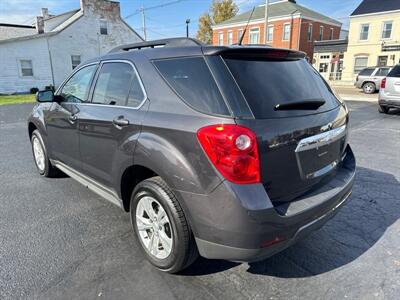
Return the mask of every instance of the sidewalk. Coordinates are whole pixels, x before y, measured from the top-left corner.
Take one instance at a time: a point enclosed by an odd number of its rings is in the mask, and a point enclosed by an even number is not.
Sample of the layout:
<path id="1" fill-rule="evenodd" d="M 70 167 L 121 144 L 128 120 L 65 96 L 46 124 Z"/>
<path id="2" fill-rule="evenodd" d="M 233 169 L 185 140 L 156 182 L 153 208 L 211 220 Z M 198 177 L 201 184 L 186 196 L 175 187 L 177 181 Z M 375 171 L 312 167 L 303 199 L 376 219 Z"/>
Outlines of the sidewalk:
<path id="1" fill-rule="evenodd" d="M 353 86 L 332 86 L 332 87 L 339 95 L 343 100 L 352 101 L 362 101 L 377 102 L 379 94 L 378 93 L 372 94 L 364 94 L 362 90 L 358 89 Z"/>

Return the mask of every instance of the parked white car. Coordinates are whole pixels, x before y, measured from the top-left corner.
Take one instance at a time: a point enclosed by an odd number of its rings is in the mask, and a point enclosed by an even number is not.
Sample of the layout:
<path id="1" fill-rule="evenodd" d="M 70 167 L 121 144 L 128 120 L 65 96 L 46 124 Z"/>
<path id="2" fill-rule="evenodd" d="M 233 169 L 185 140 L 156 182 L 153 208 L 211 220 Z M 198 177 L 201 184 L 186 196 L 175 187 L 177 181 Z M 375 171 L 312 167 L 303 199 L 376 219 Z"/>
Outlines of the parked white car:
<path id="1" fill-rule="evenodd" d="M 379 95 L 379 111 L 383 113 L 388 113 L 390 108 L 400 108 L 400 64 L 395 66 L 387 76 L 387 77 L 382 80 Z"/>

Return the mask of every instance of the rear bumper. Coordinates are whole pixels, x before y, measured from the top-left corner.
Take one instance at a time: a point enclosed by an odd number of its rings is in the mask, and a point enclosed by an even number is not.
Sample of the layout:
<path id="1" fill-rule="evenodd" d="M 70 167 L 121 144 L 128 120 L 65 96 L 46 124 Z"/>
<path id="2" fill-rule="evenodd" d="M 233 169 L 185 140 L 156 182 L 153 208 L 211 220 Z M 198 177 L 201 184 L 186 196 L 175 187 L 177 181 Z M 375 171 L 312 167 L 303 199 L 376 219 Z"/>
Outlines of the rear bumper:
<path id="1" fill-rule="evenodd" d="M 291 203 L 278 206 L 274 206 L 270 200 L 262 185 L 234 185 L 228 182 L 223 182 L 210 196 L 196 195 L 178 192 L 190 213 L 190 219 L 200 255 L 212 259 L 223 259 L 235 261 L 254 261 L 266 258 L 283 250 L 322 226 L 338 212 L 339 208 L 343 206 L 351 193 L 355 174 L 355 158 L 349 146 L 346 156 L 335 176 L 324 186 L 301 198 Z"/>
<path id="2" fill-rule="evenodd" d="M 338 210 L 348 199 L 351 193 L 351 191 L 343 197 L 339 203 L 325 214 L 306 224 L 300 227 L 291 238 L 282 241 L 268 247 L 252 249 L 233 247 L 214 243 L 196 238 L 198 248 L 201 255 L 207 258 L 216 258 L 234 261 L 251 262 L 261 260 L 280 252 L 294 244 L 298 241 L 308 236 L 308 235 L 322 227 L 328 220 L 335 216 Z"/>
<path id="3" fill-rule="evenodd" d="M 400 108 L 400 97 L 398 98 L 390 97 L 386 95 L 385 94 L 385 93 L 381 91 L 380 93 L 378 102 L 380 106 Z"/>

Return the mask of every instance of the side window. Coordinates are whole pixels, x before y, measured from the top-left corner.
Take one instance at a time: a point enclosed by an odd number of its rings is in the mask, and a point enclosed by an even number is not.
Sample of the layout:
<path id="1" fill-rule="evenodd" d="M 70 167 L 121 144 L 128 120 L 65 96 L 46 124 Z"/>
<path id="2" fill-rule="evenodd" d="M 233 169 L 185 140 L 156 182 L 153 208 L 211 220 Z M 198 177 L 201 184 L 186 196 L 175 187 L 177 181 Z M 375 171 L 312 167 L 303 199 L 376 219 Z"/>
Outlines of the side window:
<path id="1" fill-rule="evenodd" d="M 367 69 L 363 69 L 360 73 L 359 71 L 359 76 L 371 76 L 375 70 L 376 69 L 372 69 L 368 68 Z"/>
<path id="2" fill-rule="evenodd" d="M 110 62 L 108 63 L 104 63 L 99 73 L 93 94 L 92 103 L 112 105 L 125 106 L 126 104 L 132 80 L 134 73 L 134 71 L 131 65 L 127 63 L 117 62 Z"/>
<path id="3" fill-rule="evenodd" d="M 134 72 L 131 87 L 128 98 L 127 106 L 136 108 L 137 107 L 142 103 L 145 98 L 145 95 L 141 84 L 137 74 L 138 73 Z"/>
<path id="4" fill-rule="evenodd" d="M 61 96 L 65 102 L 85 102 L 88 95 L 91 80 L 96 69 L 98 65 L 91 65 L 81 69 L 73 75 L 63 87 L 60 93 L 60 97 Z"/>
<path id="5" fill-rule="evenodd" d="M 380 68 L 376 76 L 387 76 L 389 72 L 389 68 Z"/>
<path id="6" fill-rule="evenodd" d="M 215 81 L 207 65 L 202 57 L 193 57 L 189 58 L 166 59 L 154 61 L 155 65 L 165 79 L 176 93 L 190 106 L 202 112 L 223 115 L 229 115 L 229 112 L 224 101 Z"/>

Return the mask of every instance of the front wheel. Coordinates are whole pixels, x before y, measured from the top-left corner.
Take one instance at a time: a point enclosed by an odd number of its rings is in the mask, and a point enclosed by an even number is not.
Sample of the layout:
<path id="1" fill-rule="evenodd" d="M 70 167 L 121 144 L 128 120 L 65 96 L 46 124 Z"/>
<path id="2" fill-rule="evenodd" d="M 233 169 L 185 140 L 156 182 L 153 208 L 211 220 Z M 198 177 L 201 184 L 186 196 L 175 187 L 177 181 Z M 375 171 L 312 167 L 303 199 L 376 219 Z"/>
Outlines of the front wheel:
<path id="1" fill-rule="evenodd" d="M 61 171 L 53 167 L 49 159 L 47 150 L 44 143 L 41 135 L 38 130 L 34 130 L 31 136 L 32 151 L 35 163 L 40 175 L 47 177 L 56 177 L 60 175 Z"/>
<path id="2" fill-rule="evenodd" d="M 144 253 L 149 261 L 160 270 L 171 273 L 179 272 L 188 266 L 197 258 L 198 254 L 193 236 L 182 209 L 174 194 L 160 177 L 154 177 L 143 181 L 137 185 L 132 195 L 131 200 L 130 211 L 132 224 L 139 243 Z"/>
<path id="3" fill-rule="evenodd" d="M 370 82 L 363 84 L 363 89 L 364 93 L 368 94 L 372 94 L 375 93 L 376 89 L 376 87 L 374 83 Z"/>

